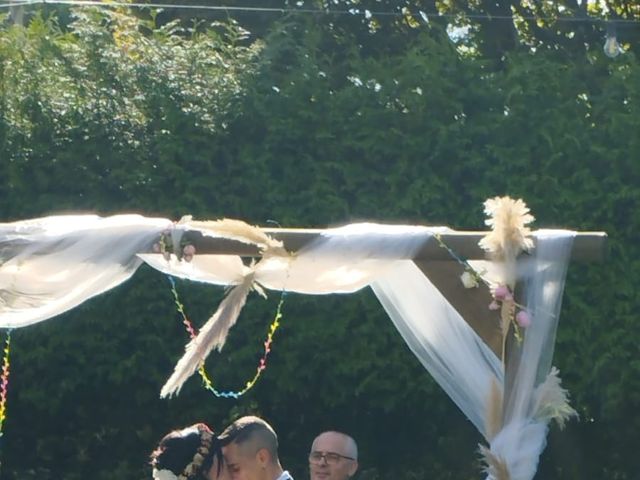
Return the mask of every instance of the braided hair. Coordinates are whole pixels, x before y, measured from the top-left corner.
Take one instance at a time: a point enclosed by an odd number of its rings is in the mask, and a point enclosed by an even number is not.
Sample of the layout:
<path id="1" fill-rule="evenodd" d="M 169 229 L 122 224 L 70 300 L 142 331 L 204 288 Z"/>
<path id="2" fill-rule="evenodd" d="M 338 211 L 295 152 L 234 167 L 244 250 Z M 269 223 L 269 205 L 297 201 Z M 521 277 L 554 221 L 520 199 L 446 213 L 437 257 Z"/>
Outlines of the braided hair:
<path id="1" fill-rule="evenodd" d="M 179 480 L 190 480 L 201 479 L 208 473 L 217 458 L 218 476 L 222 467 L 222 456 L 221 443 L 205 423 L 199 423 L 180 430 L 175 430 L 163 437 L 158 446 L 151 454 L 151 465 L 153 469 L 153 475 L 155 479 L 171 479 L 175 477 Z"/>

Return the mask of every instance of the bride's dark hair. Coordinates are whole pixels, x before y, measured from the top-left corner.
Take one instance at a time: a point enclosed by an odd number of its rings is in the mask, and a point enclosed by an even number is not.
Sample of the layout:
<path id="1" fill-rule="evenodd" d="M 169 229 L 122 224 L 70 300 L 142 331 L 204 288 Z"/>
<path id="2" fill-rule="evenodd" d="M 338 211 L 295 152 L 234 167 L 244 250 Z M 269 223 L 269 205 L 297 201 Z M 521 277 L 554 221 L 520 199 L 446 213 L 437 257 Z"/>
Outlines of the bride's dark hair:
<path id="1" fill-rule="evenodd" d="M 175 430 L 163 437 L 156 449 L 151 454 L 151 464 L 155 471 L 169 470 L 178 477 L 182 474 L 185 479 L 199 479 L 211 469 L 215 457 L 218 459 L 218 475 L 222 467 L 222 454 L 220 442 L 207 425 L 200 423 L 180 430 Z"/>

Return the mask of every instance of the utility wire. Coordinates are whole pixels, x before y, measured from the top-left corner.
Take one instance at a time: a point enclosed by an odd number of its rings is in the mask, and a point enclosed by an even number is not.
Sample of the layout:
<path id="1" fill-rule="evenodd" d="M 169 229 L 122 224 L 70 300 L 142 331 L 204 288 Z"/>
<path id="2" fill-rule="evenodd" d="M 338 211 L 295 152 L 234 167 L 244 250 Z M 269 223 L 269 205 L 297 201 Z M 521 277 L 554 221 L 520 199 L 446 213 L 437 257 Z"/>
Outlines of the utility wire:
<path id="1" fill-rule="evenodd" d="M 152 8 L 212 11 L 262 13 L 297 14 L 338 15 L 363 16 L 369 18 L 374 16 L 399 17 L 405 17 L 405 12 L 376 11 L 359 8 L 354 8 L 347 10 L 340 10 L 301 8 L 253 7 L 193 4 L 168 4 L 114 1 L 104 2 L 97 2 L 86 0 L 18 0 L 8 3 L 0 4 L 0 7 L 35 5 L 54 5 L 89 6 L 107 8 L 129 7 L 138 8 Z M 578 23 L 600 23 L 613 22 L 617 24 L 640 24 L 640 19 L 630 19 L 618 18 L 610 20 L 602 18 L 596 18 L 588 16 L 566 16 L 550 17 L 513 15 L 459 14 L 420 11 L 420 13 L 427 22 L 429 18 L 464 18 L 476 20 L 500 20 L 511 21 L 515 19 Z"/>
<path id="2" fill-rule="evenodd" d="M 17 0 L 19 1 L 14 1 L 10 3 L 0 3 L 0 8 L 5 7 L 10 7 L 21 6 L 30 5 L 34 3 L 34 1 L 32 0 L 23 0 L 21 1 Z"/>

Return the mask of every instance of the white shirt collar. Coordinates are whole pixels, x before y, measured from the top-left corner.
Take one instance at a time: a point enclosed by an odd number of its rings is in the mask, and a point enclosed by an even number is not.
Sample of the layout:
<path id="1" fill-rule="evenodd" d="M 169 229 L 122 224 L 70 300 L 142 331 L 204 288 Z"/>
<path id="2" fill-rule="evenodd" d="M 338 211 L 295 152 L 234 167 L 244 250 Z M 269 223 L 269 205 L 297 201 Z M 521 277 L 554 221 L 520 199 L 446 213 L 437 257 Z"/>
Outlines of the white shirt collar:
<path id="1" fill-rule="evenodd" d="M 293 480 L 293 478 L 289 473 L 289 472 L 285 470 L 276 480 Z"/>

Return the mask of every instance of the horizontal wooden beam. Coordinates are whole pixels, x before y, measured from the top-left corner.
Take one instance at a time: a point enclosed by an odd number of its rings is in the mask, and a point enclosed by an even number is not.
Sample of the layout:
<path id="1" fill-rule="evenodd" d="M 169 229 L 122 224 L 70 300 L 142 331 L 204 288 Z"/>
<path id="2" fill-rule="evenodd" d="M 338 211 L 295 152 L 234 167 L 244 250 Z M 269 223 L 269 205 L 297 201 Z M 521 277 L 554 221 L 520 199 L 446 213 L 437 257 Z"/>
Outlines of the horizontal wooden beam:
<path id="1" fill-rule="evenodd" d="M 199 231 L 191 231 L 184 234 L 194 244 L 198 252 L 204 254 L 230 254 L 244 256 L 258 256 L 258 251 L 256 247 L 235 241 L 203 236 Z M 575 238 L 572 253 L 572 261 L 597 262 L 604 260 L 606 254 L 607 233 L 603 232 L 578 232 Z M 441 234 L 442 241 L 461 257 L 472 260 L 486 259 L 485 253 L 477 244 L 488 233 L 475 231 L 465 232 L 456 231 Z M 318 229 L 287 229 L 265 228 L 264 232 L 277 239 L 282 241 L 288 251 L 295 252 L 310 244 L 319 236 L 322 230 Z M 450 254 L 435 241 L 430 241 L 415 256 L 415 260 L 427 260 L 434 261 L 451 260 Z"/>

